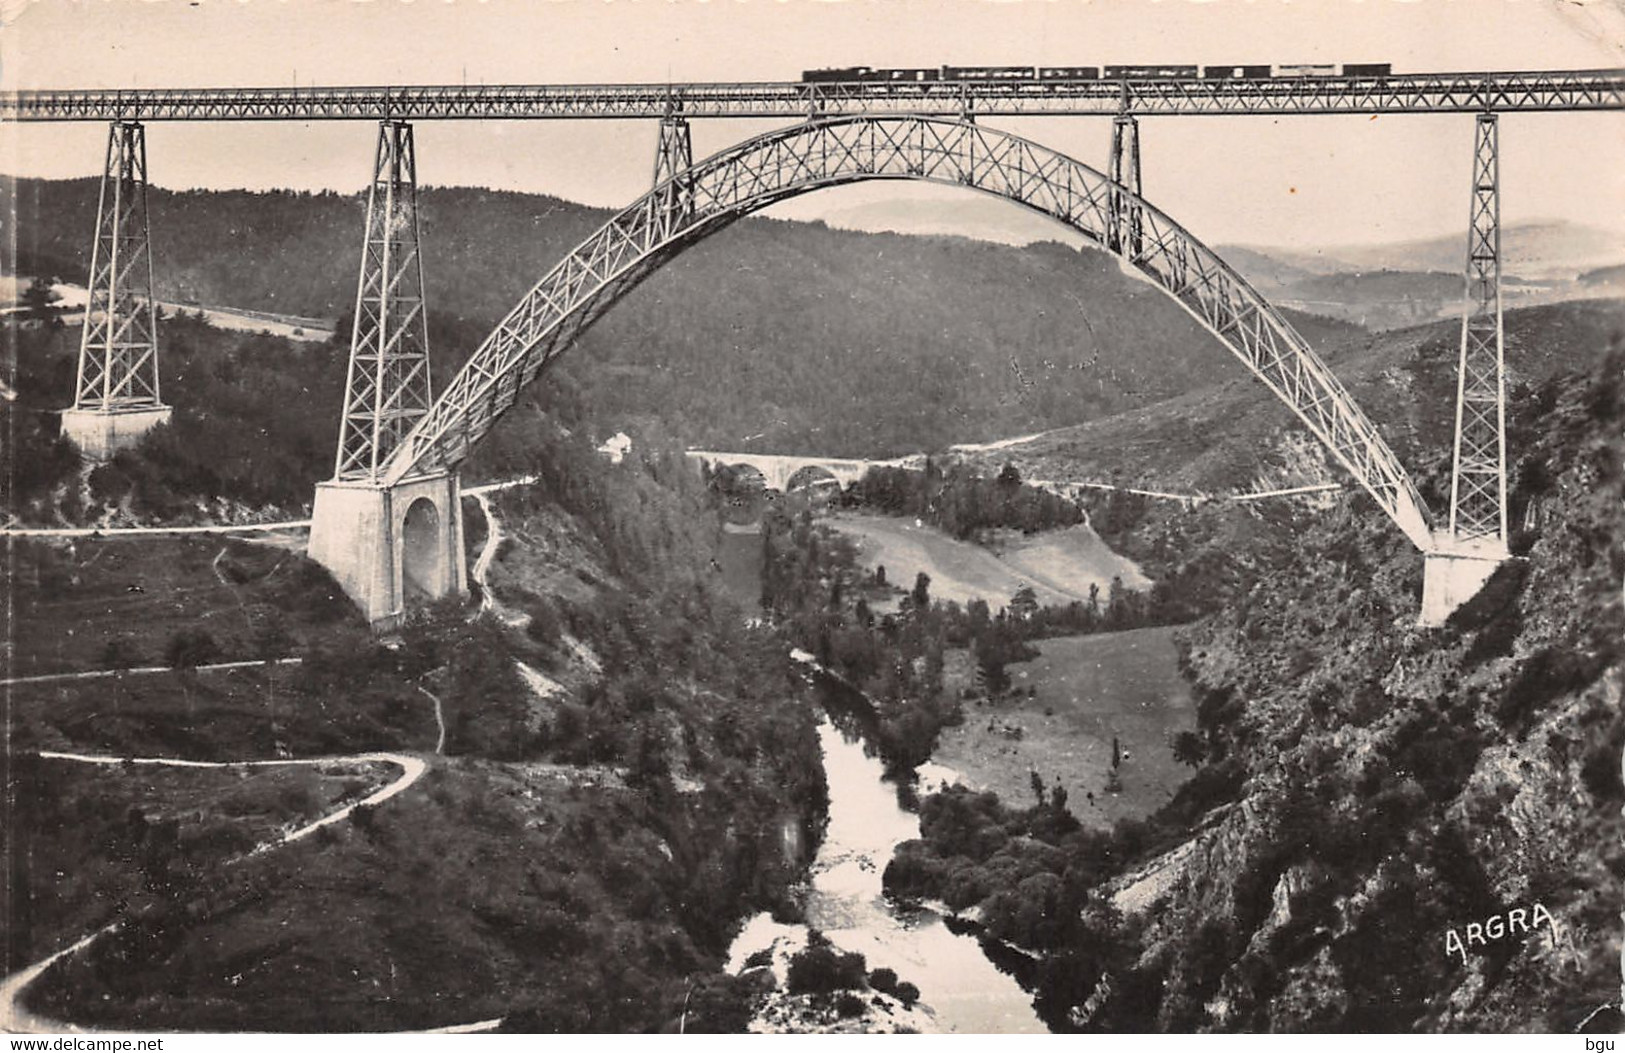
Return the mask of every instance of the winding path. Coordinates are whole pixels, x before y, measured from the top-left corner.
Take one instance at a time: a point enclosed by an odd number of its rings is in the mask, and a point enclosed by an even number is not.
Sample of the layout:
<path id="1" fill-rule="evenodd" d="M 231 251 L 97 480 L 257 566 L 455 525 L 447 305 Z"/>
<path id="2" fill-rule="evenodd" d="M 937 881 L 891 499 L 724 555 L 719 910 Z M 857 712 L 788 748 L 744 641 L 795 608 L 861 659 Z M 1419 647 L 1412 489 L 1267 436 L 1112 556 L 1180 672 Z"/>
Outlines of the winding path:
<path id="1" fill-rule="evenodd" d="M 36 675 L 0 679 L 0 687 L 74 680 L 102 679 L 127 675 L 149 675 L 184 671 L 203 672 L 238 669 L 265 666 L 299 665 L 303 660 L 298 657 L 287 658 L 242 660 L 205 664 L 188 667 L 154 666 Z"/>
<path id="2" fill-rule="evenodd" d="M 41 759 L 100 765 L 146 765 L 182 768 L 220 769 L 240 767 L 311 766 L 383 762 L 400 767 L 399 777 L 360 800 L 348 804 L 312 822 L 286 830 L 277 840 L 260 844 L 238 860 L 302 840 L 321 828 L 346 820 L 357 808 L 377 806 L 401 793 L 418 781 L 429 767 L 420 757 L 390 752 L 373 752 L 351 755 L 286 760 L 212 761 L 39 751 Z M 43 974 L 60 961 L 83 950 L 99 938 L 117 929 L 116 921 L 94 931 L 40 961 L 0 981 L 0 1031 L 15 1033 L 88 1033 L 86 1029 L 28 1012 L 21 1002 L 22 994 Z M 501 1018 L 435 1029 L 432 1033 L 468 1033 L 494 1030 L 501 1022 Z"/>
<path id="3" fill-rule="evenodd" d="M 500 521 L 495 515 L 489 499 L 490 493 L 536 482 L 535 476 L 527 476 L 505 482 L 481 486 L 461 491 L 462 495 L 472 497 L 479 505 L 487 525 L 487 536 L 480 552 L 471 569 L 471 576 L 480 588 L 481 601 L 480 612 L 488 612 L 510 627 L 519 627 L 528 623 L 530 616 L 510 609 L 497 600 L 488 580 L 489 572 L 501 543 L 505 538 Z"/>
<path id="4" fill-rule="evenodd" d="M 306 529 L 312 524 L 310 519 L 260 524 L 135 527 L 89 527 L 43 528 L 12 527 L 0 528 L 0 537 L 73 537 L 208 534 L 228 534 Z"/>

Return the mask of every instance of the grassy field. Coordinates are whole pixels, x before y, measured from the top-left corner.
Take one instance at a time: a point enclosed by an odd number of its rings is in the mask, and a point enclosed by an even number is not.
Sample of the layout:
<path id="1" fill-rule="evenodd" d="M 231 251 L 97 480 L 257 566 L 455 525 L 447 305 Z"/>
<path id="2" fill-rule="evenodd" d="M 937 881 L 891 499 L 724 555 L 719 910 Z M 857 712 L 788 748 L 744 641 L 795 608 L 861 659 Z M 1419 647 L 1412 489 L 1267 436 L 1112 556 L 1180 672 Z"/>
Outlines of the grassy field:
<path id="1" fill-rule="evenodd" d="M 305 688 L 305 675 L 297 666 L 254 666 L 230 670 L 119 676 L 90 680 L 11 686 L 11 749 L 99 752 L 205 760 L 260 759 L 393 749 L 432 750 L 438 735 L 430 700 L 409 688 L 389 692 L 369 690 L 337 698 Z"/>
<path id="2" fill-rule="evenodd" d="M 982 597 L 996 610 L 1006 603 L 1023 583 L 1032 585 L 1042 605 L 1061 605 L 1087 601 L 1089 584 L 1099 585 L 1103 603 L 1113 576 L 1121 575 L 1126 585 L 1142 584 L 1144 580 L 1132 563 L 1113 553 L 1086 527 L 1011 540 L 1000 552 L 954 538 L 930 526 L 916 525 L 914 520 L 887 516 L 840 514 L 824 522 L 857 540 L 861 562 L 870 569 L 883 564 L 891 584 L 909 589 L 920 570 L 930 575 L 932 597 L 964 603 Z"/>
<path id="3" fill-rule="evenodd" d="M 277 546 L 206 537 L 111 537 L 59 541 L 14 541 L 9 583 L 13 591 L 13 667 L 3 675 L 22 676 L 163 664 L 169 641 L 180 631 L 207 633 L 217 646 L 215 660 L 249 659 L 286 654 L 294 641 L 325 634 L 334 624 L 360 625 L 359 615 L 326 574 L 302 556 Z"/>
<path id="4" fill-rule="evenodd" d="M 1068 790 L 1070 810 L 1087 824 L 1106 825 L 1123 818 L 1144 816 L 1166 801 L 1192 771 L 1173 760 L 1170 741 L 1175 733 L 1194 727 L 1194 709 L 1188 686 L 1179 672 L 1171 628 L 1150 629 L 1040 641 L 1041 657 L 1009 666 L 1015 690 L 996 701 L 967 703 L 965 724 L 945 730 L 932 760 L 958 772 L 966 785 L 996 792 L 1005 802 L 1021 807 L 1033 802 L 1030 773 L 1036 770 L 1050 787 L 1058 782 Z M 1114 735 L 1126 754 L 1120 770 L 1123 788 L 1118 795 L 1105 792 Z"/>

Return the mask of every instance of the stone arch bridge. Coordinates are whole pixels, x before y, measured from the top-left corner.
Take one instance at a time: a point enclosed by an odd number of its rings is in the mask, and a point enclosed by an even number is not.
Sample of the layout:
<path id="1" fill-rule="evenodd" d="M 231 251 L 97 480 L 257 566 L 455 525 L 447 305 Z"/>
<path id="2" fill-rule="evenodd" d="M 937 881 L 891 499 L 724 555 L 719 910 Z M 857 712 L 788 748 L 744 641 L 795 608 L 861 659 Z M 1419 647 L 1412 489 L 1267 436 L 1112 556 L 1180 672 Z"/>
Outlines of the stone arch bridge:
<path id="1" fill-rule="evenodd" d="M 912 455 L 886 460 L 874 460 L 728 452 L 692 449 L 685 452 L 688 458 L 710 466 L 749 467 L 762 475 L 766 489 L 787 492 L 797 476 L 809 473 L 831 478 L 844 490 L 859 481 L 868 470 L 875 467 L 922 468 L 925 460 L 924 455 Z"/>

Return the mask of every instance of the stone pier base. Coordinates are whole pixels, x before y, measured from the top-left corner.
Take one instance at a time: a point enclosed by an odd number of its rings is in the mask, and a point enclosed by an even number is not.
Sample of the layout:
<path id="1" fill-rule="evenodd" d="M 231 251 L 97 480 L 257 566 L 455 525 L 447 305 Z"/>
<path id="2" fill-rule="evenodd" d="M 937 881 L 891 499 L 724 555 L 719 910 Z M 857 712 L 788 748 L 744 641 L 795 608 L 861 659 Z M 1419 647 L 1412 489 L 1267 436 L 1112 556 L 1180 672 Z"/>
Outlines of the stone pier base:
<path id="1" fill-rule="evenodd" d="M 403 481 L 389 488 L 364 482 L 331 481 L 318 484 L 314 503 L 308 555 L 327 569 L 377 629 L 398 627 L 409 608 L 466 592 L 466 573 L 459 483 L 456 474 L 444 473 Z"/>
<path id="2" fill-rule="evenodd" d="M 1450 615 L 1479 592 L 1500 565 L 1511 557 L 1503 545 L 1495 544 L 1475 547 L 1441 548 L 1425 554 L 1424 580 L 1419 625 L 1425 627 L 1442 626 Z"/>
<path id="3" fill-rule="evenodd" d="M 128 409 L 101 410 L 97 409 L 64 409 L 61 414 L 61 434 L 72 442 L 87 460 L 107 461 L 120 451 L 134 446 L 153 428 L 170 420 L 172 408 L 162 405 Z"/>

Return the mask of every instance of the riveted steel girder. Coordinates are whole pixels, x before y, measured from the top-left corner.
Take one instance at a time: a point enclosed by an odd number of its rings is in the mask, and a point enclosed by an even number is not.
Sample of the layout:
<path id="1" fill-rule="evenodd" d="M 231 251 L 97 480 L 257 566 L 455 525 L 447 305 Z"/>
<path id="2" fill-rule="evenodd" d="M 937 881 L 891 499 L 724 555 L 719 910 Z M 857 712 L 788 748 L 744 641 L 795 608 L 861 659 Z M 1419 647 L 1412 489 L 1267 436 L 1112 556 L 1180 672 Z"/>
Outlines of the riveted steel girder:
<path id="1" fill-rule="evenodd" d="M 1431 537 L 1424 504 L 1401 464 L 1346 390 L 1290 324 L 1217 255 L 1149 203 L 1086 165 L 1025 139 L 961 120 L 914 117 L 823 119 L 756 137 L 693 165 L 685 177 L 693 208 L 676 230 L 661 222 L 653 204 L 667 191 L 662 185 L 608 221 L 546 275 L 490 334 L 391 458 L 384 480 L 389 483 L 431 466 L 455 467 L 541 370 L 618 298 L 672 256 L 739 218 L 790 197 L 826 187 L 874 179 L 909 179 L 965 187 L 1000 197 L 1057 220 L 1106 248 L 1113 202 L 1125 196 L 1141 223 L 1142 245 L 1116 252 L 1178 302 L 1292 410 L 1418 546 L 1426 548 Z"/>
<path id="2" fill-rule="evenodd" d="M 647 84 L 210 88 L 15 91 L 0 94 L 0 121 L 165 120 L 415 120 L 661 117 L 677 109 L 690 118 L 925 114 L 951 116 L 1170 114 L 1307 114 L 1625 109 L 1625 69 L 1423 73 L 1377 77 L 1357 76 L 1083 81 L 791 82 Z"/>
<path id="3" fill-rule="evenodd" d="M 105 166 L 101 186 L 86 308 L 81 335 L 74 409 L 108 412 L 161 406 L 152 258 L 147 207 L 147 168 L 144 129 L 140 123 L 114 122 L 110 127 Z"/>

